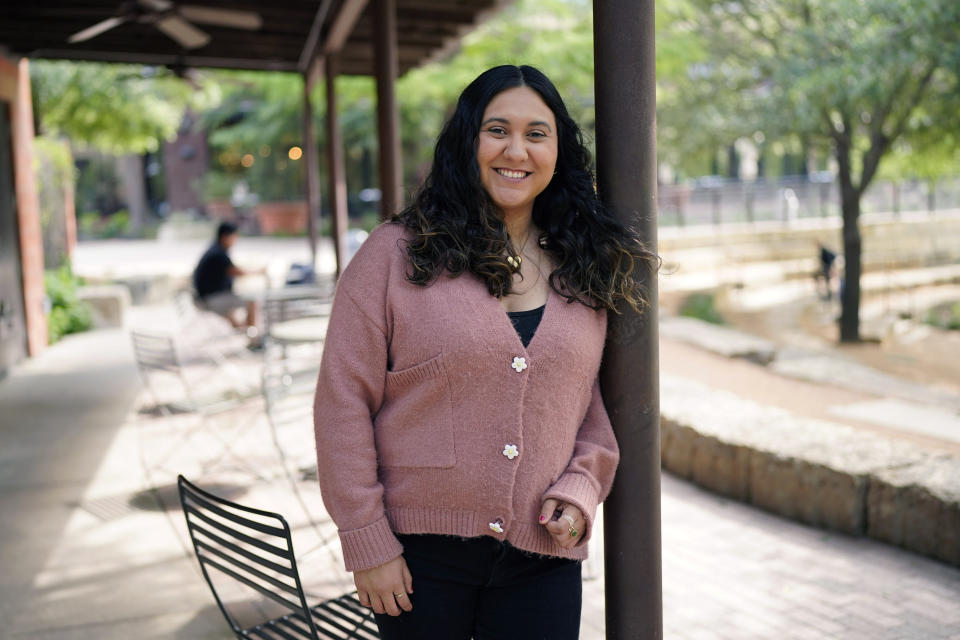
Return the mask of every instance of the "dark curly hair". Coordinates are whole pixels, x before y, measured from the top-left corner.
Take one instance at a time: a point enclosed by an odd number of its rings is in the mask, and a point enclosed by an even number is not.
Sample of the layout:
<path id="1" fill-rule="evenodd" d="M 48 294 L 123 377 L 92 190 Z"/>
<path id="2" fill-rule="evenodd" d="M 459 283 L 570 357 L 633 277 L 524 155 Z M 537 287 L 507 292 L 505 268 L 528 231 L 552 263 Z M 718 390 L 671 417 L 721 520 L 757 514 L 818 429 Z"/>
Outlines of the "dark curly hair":
<path id="1" fill-rule="evenodd" d="M 503 297 L 511 292 L 513 269 L 506 260 L 506 250 L 514 251 L 504 221 L 482 184 L 475 150 L 482 117 L 489 102 L 502 91 L 524 85 L 536 91 L 556 117 L 558 143 L 556 174 L 534 201 L 532 219 L 541 232 L 539 245 L 553 256 L 559 266 L 549 276 L 550 287 L 571 302 L 576 301 L 595 309 L 617 310 L 621 301 L 639 311 L 646 305 L 644 284 L 654 271 L 657 256 L 645 249 L 635 233 L 623 226 L 601 203 L 597 194 L 589 154 L 578 126 L 571 118 L 556 88 L 542 72 L 530 66 L 503 65 L 486 70 L 465 88 L 450 119 L 445 123 L 437 141 L 431 171 L 409 206 L 391 218 L 414 232 L 406 247 L 412 268 L 407 279 L 416 284 L 429 285 L 444 269 L 451 278 L 468 271 L 483 279 L 492 295 Z"/>

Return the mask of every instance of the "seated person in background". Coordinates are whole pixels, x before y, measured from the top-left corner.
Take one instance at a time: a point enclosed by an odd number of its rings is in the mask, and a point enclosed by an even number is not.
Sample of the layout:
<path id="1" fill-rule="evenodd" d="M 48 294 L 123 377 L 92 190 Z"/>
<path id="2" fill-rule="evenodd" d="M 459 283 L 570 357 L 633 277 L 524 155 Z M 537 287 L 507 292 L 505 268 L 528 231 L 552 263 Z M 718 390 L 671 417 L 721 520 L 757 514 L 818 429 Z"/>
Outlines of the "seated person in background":
<path id="1" fill-rule="evenodd" d="M 236 225 L 230 222 L 222 222 L 217 228 L 217 239 L 204 253 L 193 273 L 193 283 L 200 306 L 226 318 L 235 327 L 246 326 L 247 336 L 254 341 L 258 341 L 257 310 L 255 301 L 244 301 L 232 291 L 234 277 L 252 274 L 265 274 L 265 269 L 250 271 L 235 266 L 228 254 L 229 250 L 237 240 L 238 232 Z M 242 322 L 236 315 L 240 309 L 245 309 L 246 315 Z"/>

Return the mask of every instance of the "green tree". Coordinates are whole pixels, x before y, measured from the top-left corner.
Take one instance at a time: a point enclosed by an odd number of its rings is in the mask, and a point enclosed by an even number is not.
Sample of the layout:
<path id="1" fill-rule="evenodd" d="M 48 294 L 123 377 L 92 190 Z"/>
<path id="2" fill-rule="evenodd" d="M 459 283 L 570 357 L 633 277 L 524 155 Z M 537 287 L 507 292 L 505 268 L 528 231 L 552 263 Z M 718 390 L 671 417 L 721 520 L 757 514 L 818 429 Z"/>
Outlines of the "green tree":
<path id="1" fill-rule="evenodd" d="M 931 198 L 938 181 L 944 178 L 960 175 L 960 124 L 957 112 L 943 109 L 947 105 L 939 103 L 933 106 L 942 108 L 939 112 L 924 108 L 917 109 L 903 136 L 893 144 L 889 158 L 885 159 L 878 172 L 881 178 L 897 183 L 903 180 L 915 180 L 927 183 Z"/>
<path id="2" fill-rule="evenodd" d="M 148 151 L 156 151 L 164 140 L 174 137 L 188 104 L 202 106 L 214 96 L 198 91 L 166 69 L 133 65 L 39 60 L 31 64 L 31 77 L 34 106 L 43 134 L 67 138 L 74 145 L 121 156 L 121 168 L 126 176 L 124 182 L 135 229 L 142 223 L 147 208 L 142 185 L 135 182 L 143 177 L 142 154 Z"/>
<path id="3" fill-rule="evenodd" d="M 960 4 L 953 0 L 675 0 L 670 4 L 673 29 L 700 43 L 705 54 L 694 68 L 697 82 L 680 84 L 675 100 L 718 112 L 721 123 L 739 118 L 772 136 L 796 136 L 808 144 L 827 146 L 837 163 L 843 224 L 843 242 L 846 264 L 846 280 L 840 323 L 840 340 L 859 341 L 861 236 L 858 224 L 861 196 L 876 176 L 882 159 L 902 140 L 955 131 L 960 103 Z M 715 101 L 688 93 L 690 84 L 708 89 Z M 921 114 L 939 114 L 943 119 L 923 119 Z"/>
<path id="4" fill-rule="evenodd" d="M 656 7 L 657 137 L 658 160 L 672 168 L 678 176 L 698 176 L 714 172 L 713 164 L 718 149 L 728 146 L 738 138 L 753 135 L 757 128 L 757 124 L 739 116 L 733 107 L 738 98 L 738 90 L 730 88 L 722 92 L 703 79 L 712 73 L 708 43 L 697 30 L 692 16 L 693 8 L 685 4 L 657 2 Z"/>
<path id="5" fill-rule="evenodd" d="M 457 52 L 448 59 L 410 71 L 397 83 L 405 166 L 409 185 L 416 182 L 416 174 L 427 166 L 432 156 L 433 146 L 444 119 L 452 110 L 461 90 L 483 70 L 501 64 L 529 64 L 542 70 L 557 86 L 570 113 L 583 129 L 588 143 L 592 145 L 594 126 L 592 7 L 590 0 L 517 0 L 464 37 Z"/>
<path id="6" fill-rule="evenodd" d="M 214 85 L 221 97 L 216 106 L 203 113 L 200 124 L 210 133 L 208 139 L 214 171 L 237 180 L 244 179 L 262 201 L 303 199 L 303 161 L 292 161 L 288 156 L 289 148 L 304 145 L 302 133 L 303 83 L 301 76 L 289 73 L 215 71 L 204 73 L 201 79 L 204 85 Z"/>
<path id="7" fill-rule="evenodd" d="M 405 183 L 410 190 L 419 183 L 431 159 L 435 140 L 460 91 L 482 70 L 500 64 L 531 64 L 542 69 L 557 84 L 571 112 L 591 142 L 594 121 L 593 100 L 592 15 L 590 0 L 518 0 L 469 33 L 448 58 L 412 70 L 399 79 L 397 86 Z M 207 80 L 218 83 L 223 96 L 220 106 L 202 116 L 213 132 L 210 139 L 220 169 L 248 179 L 255 190 L 279 184 L 292 191 L 302 178 L 298 169 L 289 181 L 266 182 L 266 163 L 258 158 L 248 170 L 238 164 L 243 155 L 268 147 L 301 144 L 302 80 L 293 75 L 219 72 L 204 75 Z M 370 185 L 376 174 L 376 91 L 372 77 L 341 76 L 337 80 L 339 122 L 344 143 L 347 177 L 351 193 Z M 313 96 L 317 141 L 321 149 L 325 143 L 325 88 L 321 82 Z M 321 167 L 327 159 L 321 154 Z"/>
<path id="8" fill-rule="evenodd" d="M 287 155 L 290 147 L 303 147 L 303 79 L 298 74 L 270 72 L 239 72 L 217 71 L 204 73 L 202 81 L 216 85 L 221 98 L 218 104 L 201 115 L 201 123 L 209 132 L 213 170 L 235 180 L 244 179 L 261 200 L 303 199 L 305 167 L 304 160 L 291 161 Z M 339 123 L 347 153 L 347 171 L 351 185 L 367 186 L 358 159 L 365 149 L 376 149 L 375 91 L 372 77 L 344 76 L 337 79 Z M 323 150 L 326 143 L 326 111 L 325 88 L 322 83 L 311 93 L 315 138 L 313 143 Z M 321 170 L 325 172 L 326 154 L 320 153 Z M 243 157 L 249 154 L 254 162 L 243 165 Z"/>
<path id="9" fill-rule="evenodd" d="M 158 150 L 161 142 L 174 136 L 188 103 L 197 97 L 193 88 L 166 69 L 133 65 L 39 60 L 31 64 L 31 77 L 35 111 L 45 133 L 65 136 L 75 144 L 114 154 L 139 153 Z"/>

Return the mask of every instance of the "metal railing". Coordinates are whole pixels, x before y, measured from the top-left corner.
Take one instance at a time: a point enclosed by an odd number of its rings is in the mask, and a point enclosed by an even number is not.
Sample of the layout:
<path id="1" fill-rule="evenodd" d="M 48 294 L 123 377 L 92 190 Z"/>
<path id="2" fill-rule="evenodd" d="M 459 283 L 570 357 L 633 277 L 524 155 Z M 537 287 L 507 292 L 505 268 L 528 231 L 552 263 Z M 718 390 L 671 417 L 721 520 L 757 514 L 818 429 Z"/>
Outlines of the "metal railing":
<path id="1" fill-rule="evenodd" d="M 659 223 L 663 226 L 675 226 L 772 221 L 788 222 L 803 218 L 840 216 L 839 186 L 832 175 L 820 173 L 809 176 L 796 176 L 748 181 L 709 177 L 683 184 L 661 184 L 658 188 Z M 930 183 L 918 181 L 892 182 L 874 182 L 865 193 L 861 203 L 861 213 L 884 212 L 933 211 L 960 208 L 960 177 Z"/>

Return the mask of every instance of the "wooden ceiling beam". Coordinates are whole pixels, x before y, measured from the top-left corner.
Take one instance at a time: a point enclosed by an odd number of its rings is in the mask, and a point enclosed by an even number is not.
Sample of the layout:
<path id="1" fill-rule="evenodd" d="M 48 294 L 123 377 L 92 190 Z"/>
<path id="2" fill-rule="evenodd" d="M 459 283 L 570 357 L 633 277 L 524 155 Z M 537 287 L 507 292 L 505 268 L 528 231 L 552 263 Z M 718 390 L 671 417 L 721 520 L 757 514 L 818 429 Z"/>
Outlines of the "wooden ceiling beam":
<path id="1" fill-rule="evenodd" d="M 323 50 L 325 54 L 332 54 L 340 51 L 346 43 L 358 20 L 368 4 L 368 0 L 343 0 L 332 19 L 323 42 Z"/>
<path id="2" fill-rule="evenodd" d="M 30 56 L 38 58 L 117 63 L 126 63 L 150 65 L 185 65 L 192 68 L 214 68 L 293 72 L 297 71 L 295 62 L 276 59 L 202 56 L 160 54 L 146 52 L 80 51 L 72 49 L 42 49 L 32 52 Z"/>
<path id="3" fill-rule="evenodd" d="M 372 58 L 373 47 L 371 43 L 358 43 L 351 41 L 344 46 L 340 53 L 341 59 L 348 58 Z M 407 59 L 420 58 L 427 56 L 432 52 L 433 48 L 428 46 L 404 45 L 398 45 L 398 52 L 400 56 Z"/>
<path id="4" fill-rule="evenodd" d="M 398 39 L 399 46 L 436 48 L 444 46 L 449 39 L 438 36 L 428 36 L 416 34 L 407 34 L 406 37 Z M 372 37 L 357 36 L 356 34 L 348 40 L 347 46 L 351 45 L 372 47 L 374 42 Z"/>
<path id="5" fill-rule="evenodd" d="M 254 0 L 190 0 L 204 6 L 255 11 L 264 19 L 262 28 L 255 31 L 198 25 L 211 35 L 211 42 L 201 49 L 185 51 L 151 25 L 133 21 L 125 23 L 84 43 L 67 44 L 68 36 L 86 27 L 117 14 L 122 0 L 44 0 L 40 1 L 0 0 L 0 43 L 11 55 L 143 64 L 292 71 L 317 76 L 316 61 L 328 53 L 349 47 L 350 56 L 342 63 L 342 74 L 373 74 L 373 35 L 368 0 L 272 0 L 268 3 Z M 467 27 L 489 11 L 505 4 L 509 0 L 395 0 L 400 73 L 435 58 L 461 37 Z"/>
<path id="6" fill-rule="evenodd" d="M 398 22 L 398 37 L 402 39 L 405 36 L 412 33 L 434 35 L 440 37 L 452 37 L 460 34 L 460 27 L 443 23 L 402 20 Z M 373 38 L 373 32 L 372 25 L 363 19 L 354 30 L 352 36 L 361 36 L 367 38 Z"/>
<path id="7" fill-rule="evenodd" d="M 316 82 L 317 78 L 311 78 L 309 71 L 317 57 L 320 45 L 320 38 L 321 32 L 333 0 L 321 0 L 316 13 L 309 33 L 302 49 L 298 62 L 298 67 L 302 72 L 306 73 L 307 91 L 312 90 L 312 82 Z"/>

